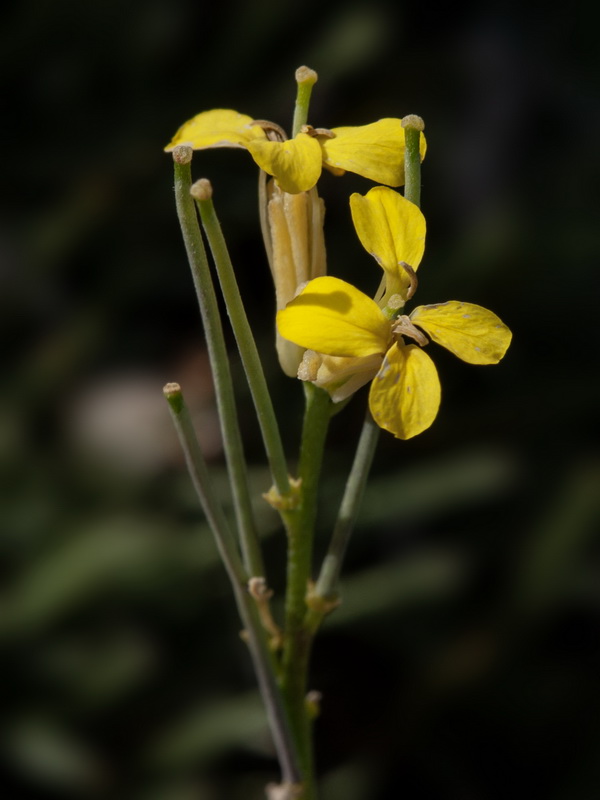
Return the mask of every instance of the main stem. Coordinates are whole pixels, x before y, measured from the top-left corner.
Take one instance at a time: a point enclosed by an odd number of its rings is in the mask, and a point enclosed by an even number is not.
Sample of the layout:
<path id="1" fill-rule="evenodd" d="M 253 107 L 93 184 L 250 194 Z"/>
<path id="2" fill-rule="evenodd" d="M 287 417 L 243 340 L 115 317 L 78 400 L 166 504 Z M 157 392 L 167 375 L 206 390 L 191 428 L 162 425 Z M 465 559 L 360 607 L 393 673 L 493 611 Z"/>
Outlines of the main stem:
<path id="1" fill-rule="evenodd" d="M 304 783 L 306 787 L 302 800 L 310 800 L 315 796 L 311 726 L 305 703 L 308 667 L 312 640 L 311 632 L 305 627 L 306 599 L 311 569 L 318 490 L 325 440 L 330 418 L 331 401 L 327 392 L 308 383 L 305 384 L 306 404 L 298 473 L 301 480 L 301 503 L 299 508 L 287 515 L 288 547 L 288 563 L 285 619 L 285 642 L 282 663 L 282 687 L 292 729 L 300 757 Z"/>

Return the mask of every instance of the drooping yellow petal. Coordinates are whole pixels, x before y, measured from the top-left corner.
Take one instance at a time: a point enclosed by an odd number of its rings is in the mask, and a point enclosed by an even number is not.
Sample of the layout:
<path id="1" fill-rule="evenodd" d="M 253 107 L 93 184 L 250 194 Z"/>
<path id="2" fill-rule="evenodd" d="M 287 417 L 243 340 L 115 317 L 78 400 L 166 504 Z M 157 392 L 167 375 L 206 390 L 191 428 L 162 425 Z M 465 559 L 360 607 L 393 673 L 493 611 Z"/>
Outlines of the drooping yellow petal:
<path id="1" fill-rule="evenodd" d="M 410 315 L 411 321 L 423 329 L 434 341 L 443 346 L 468 363 L 481 365 L 498 363 L 504 355 L 511 341 L 512 334 L 508 327 L 492 312 L 478 305 L 454 301 L 444 303 L 417 307 Z"/>
<path id="2" fill-rule="evenodd" d="M 378 353 L 370 356 L 359 358 L 341 357 L 319 354 L 312 350 L 306 350 L 297 374 L 298 378 L 311 381 L 317 386 L 326 390 L 334 403 L 338 403 L 347 398 L 367 383 L 372 380 L 380 368 L 383 356 Z"/>
<path id="3" fill-rule="evenodd" d="M 230 109 L 216 109 L 200 113 L 182 125 L 165 149 L 166 153 L 172 151 L 176 145 L 189 144 L 194 150 L 219 147 L 235 147 L 246 148 L 251 141 L 265 141 L 266 137 L 264 130 L 260 127 L 252 124 L 253 118 Z"/>
<path id="4" fill-rule="evenodd" d="M 386 352 L 391 336 L 391 325 L 373 300 L 347 282 L 330 276 L 324 276 L 309 282 L 299 295 L 277 314 L 277 328 L 283 337 L 301 346 L 324 354 L 338 356 L 361 357 Z"/>
<path id="5" fill-rule="evenodd" d="M 388 118 L 363 126 L 332 128 L 333 138 L 319 137 L 323 153 L 323 163 L 334 170 L 350 171 L 377 182 L 392 186 L 404 185 L 404 162 L 405 134 L 400 119 Z M 421 158 L 425 156 L 426 146 L 425 137 L 421 135 Z"/>
<path id="6" fill-rule="evenodd" d="M 386 295 L 398 293 L 404 297 L 411 282 L 404 269 L 398 266 L 400 262 L 405 262 L 416 272 L 422 259 L 425 245 L 426 223 L 423 215 L 418 207 L 393 190 L 379 185 L 371 189 L 365 196 L 355 193 L 349 197 L 353 221 L 356 231 L 363 246 L 377 261 L 386 273 Z"/>
<path id="7" fill-rule="evenodd" d="M 258 166 L 270 175 L 275 177 L 280 188 L 285 192 L 293 194 L 311 189 L 316 184 L 321 173 L 322 165 L 320 147 L 316 139 L 304 133 L 300 133 L 293 139 L 280 142 L 254 140 L 248 144 L 248 149 Z"/>
<path id="8" fill-rule="evenodd" d="M 436 368 L 429 356 L 419 347 L 415 345 L 405 346 L 394 344 L 387 352 L 380 370 L 372 382 L 369 397 L 370 410 L 376 423 L 384 429 L 394 434 L 396 438 L 409 439 L 425 430 L 433 423 L 438 411 L 441 395 L 440 384 Z"/>

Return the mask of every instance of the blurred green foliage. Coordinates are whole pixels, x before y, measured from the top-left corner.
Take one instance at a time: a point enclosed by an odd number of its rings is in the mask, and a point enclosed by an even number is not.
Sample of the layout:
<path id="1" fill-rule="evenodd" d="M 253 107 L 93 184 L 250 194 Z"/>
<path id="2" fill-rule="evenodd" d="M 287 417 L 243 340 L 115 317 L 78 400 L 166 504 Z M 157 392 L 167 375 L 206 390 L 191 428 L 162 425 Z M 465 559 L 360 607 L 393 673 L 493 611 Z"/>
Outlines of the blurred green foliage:
<path id="1" fill-rule="evenodd" d="M 217 105 L 290 125 L 296 67 L 305 63 L 319 71 L 310 121 L 322 126 L 365 123 L 381 117 L 418 113 L 426 120 L 429 151 L 423 170 L 423 207 L 430 229 L 417 300 L 463 299 L 490 307 L 512 327 L 515 339 L 505 362 L 491 370 L 472 370 L 439 350 L 435 354 L 445 392 L 440 416 L 431 431 L 405 444 L 383 436 L 359 526 L 349 549 L 343 605 L 326 623 L 315 652 L 313 684 L 325 696 L 316 734 L 324 798 L 351 800 L 532 797 L 583 800 L 598 796 L 599 544 L 598 361 L 598 184 L 597 49 L 591 2 L 554 10 L 539 4 L 464 3 L 435 11 L 428 5 L 386 3 L 154 0 L 129 2 L 9 2 L 0 38 L 5 113 L 0 241 L 1 322 L 5 340 L 0 413 L 3 583 L 0 622 L 3 656 L 3 797 L 205 800 L 257 799 L 277 771 L 227 583 L 185 472 L 160 388 L 171 379 L 184 385 L 224 497 L 226 490 L 202 337 L 173 207 L 171 165 L 161 149 L 183 120 Z M 259 238 L 254 165 L 241 150 L 197 155 L 195 177 L 208 177 L 262 349 L 289 453 L 295 453 L 301 392 L 278 372 L 273 346 L 271 286 Z M 330 270 L 373 292 L 379 277 L 351 231 L 346 197 L 369 186 L 362 178 L 323 178 Z M 362 417 L 365 398 L 361 393 L 332 424 L 317 552 L 322 556 Z M 281 599 L 284 544 L 273 515 L 259 499 L 269 482 L 237 357 L 232 354 L 271 582 Z"/>

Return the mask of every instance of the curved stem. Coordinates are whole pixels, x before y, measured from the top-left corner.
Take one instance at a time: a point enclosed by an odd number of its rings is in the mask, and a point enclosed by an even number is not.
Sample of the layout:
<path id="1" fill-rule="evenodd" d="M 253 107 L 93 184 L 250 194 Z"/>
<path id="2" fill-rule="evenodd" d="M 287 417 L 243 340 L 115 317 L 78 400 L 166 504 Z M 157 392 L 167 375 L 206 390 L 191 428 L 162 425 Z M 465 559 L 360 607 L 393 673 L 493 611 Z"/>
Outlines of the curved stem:
<path id="1" fill-rule="evenodd" d="M 190 161 L 180 164 L 176 147 L 174 155 L 176 207 L 199 304 L 211 364 L 225 452 L 232 489 L 236 517 L 246 569 L 253 576 L 264 576 L 265 572 L 256 529 L 249 491 L 245 460 L 235 404 L 233 385 L 223 331 L 217 301 L 199 225 L 194 201 L 190 193 L 191 183 L 191 172 Z"/>

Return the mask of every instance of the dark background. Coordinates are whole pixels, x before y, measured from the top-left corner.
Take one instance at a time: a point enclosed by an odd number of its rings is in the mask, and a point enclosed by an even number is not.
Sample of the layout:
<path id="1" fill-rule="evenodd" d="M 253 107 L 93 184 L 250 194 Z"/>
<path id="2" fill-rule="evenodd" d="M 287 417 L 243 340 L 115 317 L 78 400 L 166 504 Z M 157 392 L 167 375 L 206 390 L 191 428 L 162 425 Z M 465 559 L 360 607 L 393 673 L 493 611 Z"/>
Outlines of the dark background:
<path id="1" fill-rule="evenodd" d="M 405 444 L 383 434 L 361 518 L 348 554 L 343 605 L 327 622 L 316 647 L 312 683 L 324 696 L 316 738 L 324 799 L 490 800 L 523 796 L 559 800 L 586 800 L 600 795 L 599 582 L 598 327 L 597 27 L 593 4 L 494 3 L 428 4 L 180 0 L 60 2 L 34 1 L 9 4 L 2 27 L 3 193 L 0 226 L 1 319 L 4 337 L 0 424 L 2 487 L 2 736 L 5 798 L 259 799 L 265 783 L 278 777 L 233 603 L 183 465 L 160 388 L 171 379 L 183 384 L 218 479 L 225 485 L 201 329 L 174 211 L 171 162 L 161 150 L 181 123 L 201 110 L 224 106 L 291 127 L 295 68 L 304 63 L 319 71 L 309 122 L 329 128 L 418 112 L 425 119 L 429 151 L 423 167 L 423 209 L 428 221 L 428 244 L 420 274 L 419 303 L 458 299 L 489 306 L 511 326 L 515 339 L 503 364 L 493 368 L 470 367 L 432 346 L 445 396 L 433 429 Z M 279 372 L 273 350 L 273 295 L 258 232 L 255 166 L 242 150 L 196 154 L 193 174 L 213 180 L 216 203 L 265 361 L 291 460 L 296 451 L 302 392 Z M 347 197 L 370 186 L 363 178 L 324 176 L 319 188 L 326 202 L 329 271 L 373 292 L 379 275 L 352 232 Z M 318 554 L 322 554 L 361 422 L 366 396 L 361 392 L 333 422 L 323 484 Z M 284 541 L 259 495 L 270 483 L 237 357 L 232 354 L 271 582 L 281 598 Z"/>

